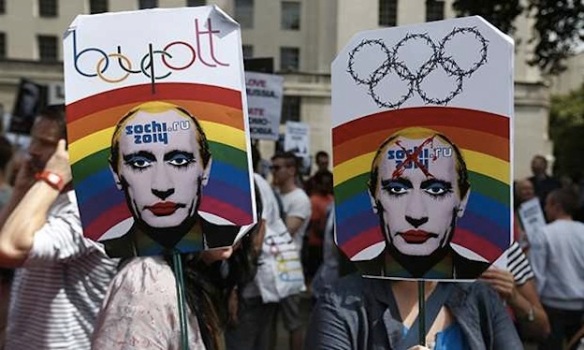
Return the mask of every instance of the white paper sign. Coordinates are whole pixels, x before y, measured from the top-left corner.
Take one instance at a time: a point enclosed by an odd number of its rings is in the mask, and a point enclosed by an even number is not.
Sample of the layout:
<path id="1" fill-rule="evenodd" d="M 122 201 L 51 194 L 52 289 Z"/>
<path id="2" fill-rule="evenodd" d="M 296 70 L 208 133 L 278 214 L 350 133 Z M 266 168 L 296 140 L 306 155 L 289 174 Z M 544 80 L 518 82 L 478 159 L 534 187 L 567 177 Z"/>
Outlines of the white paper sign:
<path id="1" fill-rule="evenodd" d="M 513 40 L 479 17 L 468 17 L 359 32 L 341 50 L 331 65 L 333 170 L 335 197 L 336 241 L 342 251 L 369 277 L 441 280 L 471 280 L 476 278 L 510 246 L 512 222 L 511 187 L 513 116 Z"/>
<path id="2" fill-rule="evenodd" d="M 532 244 L 538 242 L 541 237 L 543 228 L 546 224 L 545 217 L 543 212 L 538 198 L 534 198 L 521 204 L 519 210 L 519 215 L 525 232 L 527 236 L 528 241 Z"/>
<path id="3" fill-rule="evenodd" d="M 257 221 L 251 159 L 240 29 L 239 25 L 215 5 L 172 9 L 157 9 L 77 16 L 65 34 L 63 45 L 69 157 L 85 237 L 104 243 L 105 251 L 112 257 L 164 254 L 164 249 L 176 248 L 185 253 L 232 245 Z M 157 243 L 153 249 L 142 249 L 131 242 L 139 242 L 145 234 Z"/>
<path id="4" fill-rule="evenodd" d="M 309 156 L 310 144 L 310 128 L 308 124 L 299 122 L 292 122 L 288 121 L 286 124 L 286 130 L 284 142 L 284 150 L 287 151 L 294 152 L 297 157 L 304 158 Z"/>
<path id="5" fill-rule="evenodd" d="M 278 140 L 283 96 L 283 84 L 284 80 L 282 76 L 252 72 L 245 72 L 248 107 L 248 112 L 251 138 L 255 139 Z"/>

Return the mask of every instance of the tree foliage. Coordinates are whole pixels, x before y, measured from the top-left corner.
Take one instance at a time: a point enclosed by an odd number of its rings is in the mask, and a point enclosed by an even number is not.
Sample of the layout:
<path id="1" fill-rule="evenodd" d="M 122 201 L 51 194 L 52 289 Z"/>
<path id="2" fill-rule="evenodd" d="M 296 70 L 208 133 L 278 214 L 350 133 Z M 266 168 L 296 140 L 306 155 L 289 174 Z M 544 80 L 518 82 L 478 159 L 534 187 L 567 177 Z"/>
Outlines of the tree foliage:
<path id="1" fill-rule="evenodd" d="M 566 175 L 576 176 L 580 176 L 584 175 L 584 158 L 582 154 L 584 147 L 584 83 L 579 89 L 574 91 L 567 95 L 552 97 L 551 103 L 549 133 L 554 144 L 555 172 Z"/>
<path id="2" fill-rule="evenodd" d="M 499 0 L 455 0 L 453 3 L 453 8 L 459 16 L 463 16 L 478 15 L 484 18 L 500 30 L 510 35 L 514 32 L 515 28 L 513 24 L 514 20 L 524 11 L 524 7 L 520 4 L 520 0 Z"/>
<path id="3" fill-rule="evenodd" d="M 544 73 L 557 74 L 565 69 L 565 61 L 573 52 L 576 47 L 584 41 L 584 1 L 580 0 L 525 0 L 527 6 L 523 6 L 521 0 L 454 0 L 453 7 L 459 16 L 474 15 L 480 15 L 504 32 L 512 35 L 514 30 L 513 21 L 524 12 L 535 19 L 534 36 L 531 40 L 535 42 L 534 57 L 528 63 L 539 67 Z"/>

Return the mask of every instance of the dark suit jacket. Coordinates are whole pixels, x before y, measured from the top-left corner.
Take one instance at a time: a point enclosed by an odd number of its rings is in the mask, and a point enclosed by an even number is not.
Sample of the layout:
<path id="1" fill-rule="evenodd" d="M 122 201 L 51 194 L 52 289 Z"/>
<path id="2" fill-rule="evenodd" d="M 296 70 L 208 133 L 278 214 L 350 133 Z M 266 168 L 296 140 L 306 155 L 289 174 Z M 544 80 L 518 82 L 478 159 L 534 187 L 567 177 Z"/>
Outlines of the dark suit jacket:
<path id="1" fill-rule="evenodd" d="M 488 268 L 490 264 L 486 262 L 468 259 L 459 254 L 449 246 L 448 251 L 448 255 L 452 257 L 453 261 L 453 268 L 456 273 L 456 279 L 466 280 L 479 278 L 477 277 Z M 379 256 L 371 260 L 357 263 L 358 269 L 363 272 L 364 275 L 373 276 L 385 276 L 385 259 L 386 249 Z M 414 278 L 414 276 L 403 277 L 406 278 Z"/>
<path id="2" fill-rule="evenodd" d="M 206 248 L 214 248 L 230 246 L 232 245 L 240 229 L 240 226 L 217 225 L 209 222 L 200 216 L 198 219 L 200 221 L 203 233 L 203 241 Z M 128 232 L 122 236 L 112 239 L 101 241 L 102 244 L 104 244 L 106 252 L 110 257 L 115 257 L 126 258 L 136 256 L 137 248 L 135 245 L 134 233 L 135 234 L 134 225 Z"/>

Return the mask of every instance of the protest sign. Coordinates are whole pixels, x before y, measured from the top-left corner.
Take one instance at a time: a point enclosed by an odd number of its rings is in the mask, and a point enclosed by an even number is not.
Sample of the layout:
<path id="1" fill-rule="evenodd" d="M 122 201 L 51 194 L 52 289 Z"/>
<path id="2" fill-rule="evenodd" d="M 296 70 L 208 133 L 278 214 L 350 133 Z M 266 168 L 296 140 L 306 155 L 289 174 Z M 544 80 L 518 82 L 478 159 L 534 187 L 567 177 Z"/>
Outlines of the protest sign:
<path id="1" fill-rule="evenodd" d="M 511 154 L 513 103 L 513 44 L 511 39 L 479 17 L 468 17 L 357 33 L 341 51 L 332 64 L 333 168 L 335 187 L 336 243 L 351 260 L 358 261 L 365 275 L 377 277 L 429 279 L 475 279 L 509 247 L 511 238 Z"/>
<path id="2" fill-rule="evenodd" d="M 247 111 L 239 25 L 215 6 L 177 9 L 160 9 L 78 16 L 64 36 L 65 91 L 69 148 L 74 184 L 80 209 L 84 233 L 87 237 L 104 242 L 111 256 L 154 255 L 173 249 L 185 252 L 230 245 L 257 220 L 252 179 Z"/>
<path id="3" fill-rule="evenodd" d="M 283 97 L 283 77 L 275 75 L 251 72 L 246 72 L 245 74 L 249 121 L 251 138 L 256 139 L 276 140 L 278 139 Z"/>
<path id="4" fill-rule="evenodd" d="M 46 86 L 34 82 L 23 78 L 20 81 L 17 95 L 13 109 L 8 132 L 18 134 L 29 134 L 35 118 L 42 108 L 46 106 Z"/>
<path id="5" fill-rule="evenodd" d="M 536 197 L 521 204 L 518 211 L 522 226 L 525 233 L 530 244 L 535 244 L 541 241 L 542 237 L 542 230 L 546 223 L 545 217 L 538 197 Z"/>
<path id="6" fill-rule="evenodd" d="M 297 157 L 302 158 L 309 157 L 310 143 L 310 128 L 308 124 L 300 122 L 295 122 L 287 121 L 286 126 L 284 138 L 284 151 L 289 151 L 294 153 Z"/>

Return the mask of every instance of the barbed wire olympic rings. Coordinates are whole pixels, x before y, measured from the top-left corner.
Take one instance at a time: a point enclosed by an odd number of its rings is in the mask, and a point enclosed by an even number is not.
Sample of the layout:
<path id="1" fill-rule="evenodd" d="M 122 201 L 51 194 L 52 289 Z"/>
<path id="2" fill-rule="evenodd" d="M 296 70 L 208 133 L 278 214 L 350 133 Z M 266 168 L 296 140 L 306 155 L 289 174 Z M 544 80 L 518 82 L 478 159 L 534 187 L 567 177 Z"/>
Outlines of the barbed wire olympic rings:
<path id="1" fill-rule="evenodd" d="M 456 27 L 437 44 L 426 33 L 418 34 L 408 34 L 391 49 L 380 39 L 374 39 L 364 40 L 349 52 L 347 71 L 357 84 L 368 86 L 368 93 L 379 107 L 390 108 L 398 108 L 410 98 L 416 92 L 426 104 L 446 105 L 456 96 L 462 92 L 464 78 L 468 78 L 483 65 L 487 62 L 488 40 L 474 27 Z M 452 56 L 447 55 L 445 47 L 456 35 L 472 34 L 480 45 L 479 54 L 480 58 L 466 69 L 462 69 Z M 455 78 L 455 87 L 443 98 L 429 96 L 427 92 L 422 89 L 422 83 L 430 73 L 437 69 L 439 64 L 447 75 Z M 421 41 L 432 50 L 432 54 L 414 73 L 405 62 L 399 59 L 399 50 L 411 41 Z M 355 72 L 355 57 L 357 53 L 367 47 L 377 47 L 386 58 L 381 65 L 374 70 L 369 76 L 364 77 Z M 376 88 L 383 79 L 394 72 L 402 81 L 407 82 L 408 88 L 407 92 L 393 101 L 385 100 L 376 92 Z"/>

